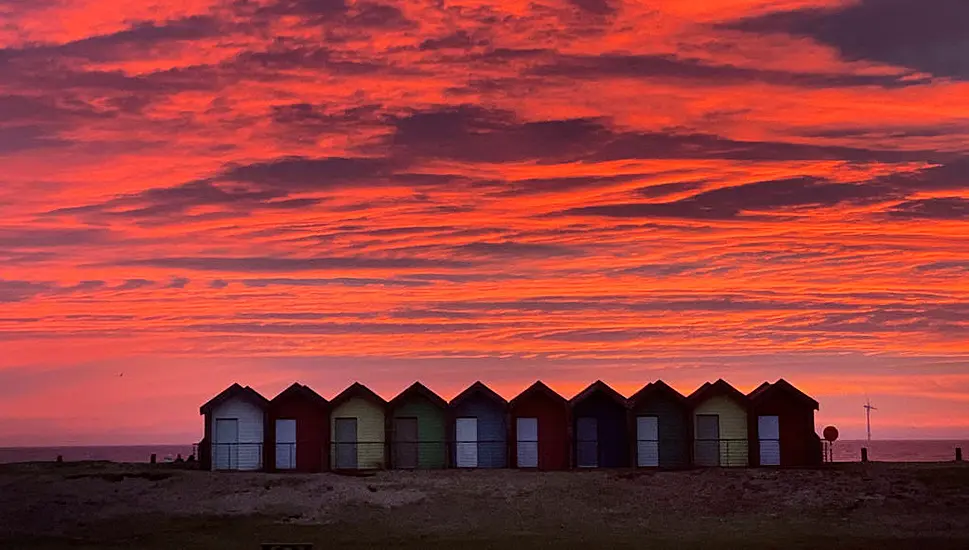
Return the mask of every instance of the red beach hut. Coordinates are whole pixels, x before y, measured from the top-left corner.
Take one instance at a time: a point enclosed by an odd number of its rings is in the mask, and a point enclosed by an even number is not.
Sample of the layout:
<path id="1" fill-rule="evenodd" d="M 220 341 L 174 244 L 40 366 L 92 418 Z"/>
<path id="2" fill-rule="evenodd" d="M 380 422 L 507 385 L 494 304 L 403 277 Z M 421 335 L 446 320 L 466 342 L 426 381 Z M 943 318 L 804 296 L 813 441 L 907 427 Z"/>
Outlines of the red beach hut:
<path id="1" fill-rule="evenodd" d="M 814 412 L 819 409 L 819 403 L 782 378 L 772 384 L 765 382 L 748 395 L 749 407 L 749 443 L 751 464 L 757 466 L 801 467 L 819 465 L 822 460 L 820 437 L 815 433 Z"/>
<path id="2" fill-rule="evenodd" d="M 570 467 L 570 443 L 569 408 L 568 401 L 540 381 L 538 381 L 509 402 L 512 464 L 520 468 L 536 468 L 542 470 L 564 470 Z"/>
<path id="3" fill-rule="evenodd" d="M 309 387 L 298 383 L 294 383 L 270 401 L 267 410 L 267 420 L 265 446 L 265 463 L 269 471 L 321 472 L 328 469 L 329 421 L 328 402 Z"/>

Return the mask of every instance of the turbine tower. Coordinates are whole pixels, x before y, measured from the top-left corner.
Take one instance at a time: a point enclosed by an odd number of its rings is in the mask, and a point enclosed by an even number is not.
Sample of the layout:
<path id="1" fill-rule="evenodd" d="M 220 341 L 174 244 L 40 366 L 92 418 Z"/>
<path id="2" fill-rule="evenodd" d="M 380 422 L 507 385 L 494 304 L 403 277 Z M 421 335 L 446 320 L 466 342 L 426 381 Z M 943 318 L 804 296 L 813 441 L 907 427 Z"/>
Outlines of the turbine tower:
<path id="1" fill-rule="evenodd" d="M 866 398 L 866 403 L 864 407 L 866 411 L 867 442 L 869 448 L 870 448 L 871 436 L 871 429 L 870 414 L 872 410 L 879 410 L 875 407 L 871 405 L 870 399 Z"/>

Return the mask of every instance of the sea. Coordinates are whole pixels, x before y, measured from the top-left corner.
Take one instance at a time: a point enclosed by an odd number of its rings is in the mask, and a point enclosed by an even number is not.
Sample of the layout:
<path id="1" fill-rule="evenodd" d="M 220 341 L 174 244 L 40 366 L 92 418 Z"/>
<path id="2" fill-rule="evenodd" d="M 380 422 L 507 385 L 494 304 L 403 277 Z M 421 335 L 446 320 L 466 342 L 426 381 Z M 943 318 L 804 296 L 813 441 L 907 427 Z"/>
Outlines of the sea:
<path id="1" fill-rule="evenodd" d="M 192 444 L 180 445 L 107 446 L 75 446 L 53 447 L 16 447 L 0 448 L 0 463 L 56 461 L 59 455 L 67 462 L 84 461 L 106 461 L 130 463 L 149 462 L 151 455 L 155 453 L 157 462 L 173 461 L 179 454 L 184 459 L 196 452 Z"/>
<path id="2" fill-rule="evenodd" d="M 89 461 L 93 460 L 134 463 L 149 462 L 153 453 L 159 462 L 172 460 L 180 454 L 184 459 L 197 451 L 192 444 L 180 445 L 32 447 L 0 448 L 0 463 L 55 461 L 59 455 L 66 461 Z M 869 447 L 869 460 L 883 462 L 942 462 L 955 460 L 955 448 L 962 448 L 965 458 L 969 461 L 969 440 L 872 440 L 869 445 L 865 440 L 845 440 L 835 442 L 832 450 L 834 462 L 859 462 L 861 458 L 861 447 Z"/>

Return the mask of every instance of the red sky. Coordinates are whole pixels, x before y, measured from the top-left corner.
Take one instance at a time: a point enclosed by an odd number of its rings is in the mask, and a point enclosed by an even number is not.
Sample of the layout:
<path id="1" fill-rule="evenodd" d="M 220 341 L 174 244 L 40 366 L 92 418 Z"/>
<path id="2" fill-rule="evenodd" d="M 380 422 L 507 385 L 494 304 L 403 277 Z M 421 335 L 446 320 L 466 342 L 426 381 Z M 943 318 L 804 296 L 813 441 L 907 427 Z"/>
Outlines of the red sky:
<path id="1" fill-rule="evenodd" d="M 821 401 L 818 424 L 836 423 L 846 438 L 863 436 L 865 395 L 875 403 L 875 438 L 966 437 L 969 433 L 969 55 L 969 3 L 959 0 L 508 1 L 180 0 L 129 2 L 0 0 L 0 445 L 193 442 L 202 435 L 198 406 L 234 380 L 271 396 L 295 380 L 309 384 L 329 398 L 356 379 L 389 398 L 418 378 L 448 399 L 479 378 L 510 398 L 539 377 L 568 397 L 599 377 L 626 394 L 659 377 L 687 394 L 704 381 L 723 377 L 744 391 L 783 376 Z"/>

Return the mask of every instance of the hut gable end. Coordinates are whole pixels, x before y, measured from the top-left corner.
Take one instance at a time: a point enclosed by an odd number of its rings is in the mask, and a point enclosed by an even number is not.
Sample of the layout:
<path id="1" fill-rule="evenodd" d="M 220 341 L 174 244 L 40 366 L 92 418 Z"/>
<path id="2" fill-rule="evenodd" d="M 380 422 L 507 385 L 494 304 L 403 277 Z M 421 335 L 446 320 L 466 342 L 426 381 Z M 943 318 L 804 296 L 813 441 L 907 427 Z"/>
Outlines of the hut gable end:
<path id="1" fill-rule="evenodd" d="M 480 381 L 477 381 L 452 399 L 448 405 L 453 409 L 459 407 L 469 400 L 476 397 L 481 397 L 507 408 L 508 402 L 499 394 Z"/>

